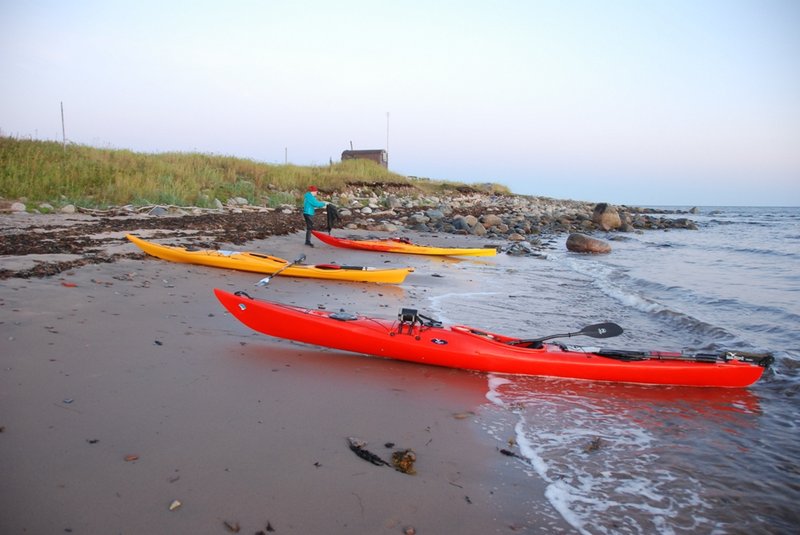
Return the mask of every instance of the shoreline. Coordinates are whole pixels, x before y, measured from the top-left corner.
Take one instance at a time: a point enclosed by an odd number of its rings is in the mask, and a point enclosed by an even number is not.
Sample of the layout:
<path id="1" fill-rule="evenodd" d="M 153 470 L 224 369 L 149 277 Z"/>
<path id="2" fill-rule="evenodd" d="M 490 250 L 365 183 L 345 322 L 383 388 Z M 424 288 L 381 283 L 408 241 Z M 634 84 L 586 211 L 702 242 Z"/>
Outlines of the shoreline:
<path id="1" fill-rule="evenodd" d="M 309 306 L 338 306 L 394 316 L 401 306 L 421 306 L 428 297 L 453 284 L 476 284 L 460 279 L 460 260 L 361 253 L 321 245 L 304 249 L 300 232 L 248 242 L 246 248 L 289 258 L 304 251 L 311 262 L 356 260 L 368 266 L 409 265 L 417 268 L 401 286 L 275 278 L 266 289 L 252 287 L 261 275 L 127 256 L 136 246 L 114 243 L 115 262 L 80 265 L 49 277 L 0 279 L 0 326 L 5 346 L 0 377 L 2 400 L 0 448 L 4 477 L 2 500 L 13 505 L 0 522 L 2 532 L 229 532 L 224 523 L 251 534 L 272 527 L 276 533 L 402 533 L 409 527 L 420 533 L 467 532 L 507 533 L 572 530 L 545 501 L 544 483 L 498 451 L 500 445 L 481 428 L 481 407 L 486 407 L 487 379 L 484 375 L 353 355 L 274 339 L 252 332 L 227 314 L 211 294 L 212 287 L 247 290 L 251 295 Z M 370 450 L 388 460 L 392 450 L 385 443 L 415 450 L 417 474 L 412 476 L 365 462 L 348 449 L 346 439 L 352 435 L 366 441 Z M 473 236 L 412 234 L 423 241 L 446 244 L 481 241 Z M 183 505 L 170 512 L 173 499 Z"/>
<path id="2" fill-rule="evenodd" d="M 693 222 L 686 218 L 657 217 L 640 208 L 574 201 L 522 196 L 465 195 L 457 197 L 418 199 L 395 197 L 355 197 L 352 193 L 338 198 L 348 206 L 366 204 L 358 208 L 339 208 L 341 218 L 335 226 L 338 234 L 365 231 L 380 235 L 413 234 L 453 236 L 459 238 L 478 238 L 494 244 L 501 250 L 512 256 L 539 256 L 542 251 L 551 250 L 559 239 L 565 235 L 606 233 L 610 236 L 649 230 L 697 229 Z M 304 229 L 304 222 L 298 209 L 287 206 L 280 210 L 264 207 L 234 206 L 213 210 L 154 207 L 145 213 L 126 207 L 101 212 L 93 211 L 43 214 L 18 211 L 0 212 L 0 255 L 11 268 L 0 268 L 0 279 L 51 276 L 80 265 L 116 261 L 126 254 L 116 251 L 114 240 L 125 234 L 146 230 L 155 232 L 154 237 L 186 238 L 189 243 L 205 248 L 221 248 L 230 244 L 238 247 L 273 236 L 284 236 Z M 322 231 L 326 226 L 324 212 L 315 215 L 315 226 Z M 143 253 L 126 253 L 141 258 Z"/>

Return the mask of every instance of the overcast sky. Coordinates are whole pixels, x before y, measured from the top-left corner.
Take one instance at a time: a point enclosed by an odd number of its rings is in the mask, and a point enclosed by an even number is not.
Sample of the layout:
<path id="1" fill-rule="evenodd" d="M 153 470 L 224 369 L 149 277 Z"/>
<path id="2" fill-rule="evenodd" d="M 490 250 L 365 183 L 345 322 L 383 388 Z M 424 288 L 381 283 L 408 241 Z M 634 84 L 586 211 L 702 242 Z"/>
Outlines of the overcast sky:
<path id="1" fill-rule="evenodd" d="M 322 165 L 340 160 L 342 150 L 388 148 L 390 169 L 405 175 L 469 182 L 500 182 L 517 193 L 621 204 L 658 205 L 800 205 L 800 0 L 710 0 L 374 1 L 74 1 L 0 0 L 0 133 L 17 137 L 61 140 L 60 102 L 64 105 L 67 140 L 76 143 L 146 152 L 191 151 L 237 156 L 270 163 Z"/>

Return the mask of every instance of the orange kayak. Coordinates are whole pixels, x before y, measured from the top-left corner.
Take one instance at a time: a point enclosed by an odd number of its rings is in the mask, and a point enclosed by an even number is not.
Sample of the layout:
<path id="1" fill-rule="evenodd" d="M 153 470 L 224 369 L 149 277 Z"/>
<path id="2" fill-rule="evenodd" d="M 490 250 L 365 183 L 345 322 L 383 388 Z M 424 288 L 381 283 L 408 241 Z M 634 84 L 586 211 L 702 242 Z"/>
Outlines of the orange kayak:
<path id="1" fill-rule="evenodd" d="M 414 310 L 404 309 L 395 321 L 341 312 L 332 312 L 254 299 L 242 292 L 231 293 L 215 288 L 215 294 L 225 308 L 242 323 L 254 330 L 275 337 L 346 351 L 411 362 L 477 371 L 630 383 L 708 387 L 746 387 L 757 381 L 773 360 L 772 355 L 746 353 L 731 351 L 690 354 L 660 351 L 621 351 L 575 346 L 544 341 L 557 337 L 581 335 L 603 338 L 620 334 L 623 330 L 614 324 L 602 324 L 588 327 L 579 332 L 528 340 L 515 338 L 460 325 L 446 326 L 417 314 Z"/>

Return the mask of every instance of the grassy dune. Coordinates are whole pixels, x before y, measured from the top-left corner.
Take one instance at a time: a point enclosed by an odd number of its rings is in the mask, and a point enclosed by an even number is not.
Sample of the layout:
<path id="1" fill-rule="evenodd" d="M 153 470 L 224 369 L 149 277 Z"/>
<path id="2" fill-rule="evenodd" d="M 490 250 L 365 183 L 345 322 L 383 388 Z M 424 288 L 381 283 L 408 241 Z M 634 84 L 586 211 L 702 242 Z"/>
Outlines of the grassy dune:
<path id="1" fill-rule="evenodd" d="M 420 193 L 467 188 L 503 194 L 511 193 L 504 186 L 489 184 L 478 187 L 459 183 L 413 179 L 391 172 L 372 162 L 364 160 L 350 160 L 321 167 L 269 164 L 233 157 L 194 153 L 138 153 L 126 150 L 100 149 L 82 145 L 69 144 L 65 147 L 56 142 L 0 137 L 0 197 L 11 200 L 24 199 L 30 203 L 48 202 L 56 206 L 70 203 L 85 207 L 162 204 L 206 207 L 211 206 L 215 198 L 223 201 L 231 197 L 244 197 L 252 204 L 273 206 L 283 203 L 294 203 L 309 185 L 313 184 L 327 191 L 341 190 L 353 183 L 378 183 L 417 188 Z"/>

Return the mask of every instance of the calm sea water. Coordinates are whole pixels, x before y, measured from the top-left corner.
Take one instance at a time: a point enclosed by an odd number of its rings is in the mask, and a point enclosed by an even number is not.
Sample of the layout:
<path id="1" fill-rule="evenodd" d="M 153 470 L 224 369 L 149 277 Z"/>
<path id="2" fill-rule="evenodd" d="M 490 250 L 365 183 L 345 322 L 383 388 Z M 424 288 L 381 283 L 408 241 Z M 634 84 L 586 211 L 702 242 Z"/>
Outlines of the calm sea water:
<path id="1" fill-rule="evenodd" d="M 714 389 L 620 385 L 539 378 L 495 375 L 488 378 L 484 424 L 486 431 L 523 455 L 518 467 L 547 482 L 546 499 L 554 511 L 581 533 L 796 533 L 800 524 L 800 225 L 800 208 L 704 208 L 692 217 L 700 229 L 606 235 L 614 250 L 609 256 L 572 255 L 560 243 L 542 259 L 499 256 L 496 262 L 463 262 L 464 275 L 480 270 L 481 284 L 431 298 L 431 309 L 446 322 L 470 324 L 503 333 L 528 337 L 575 331 L 591 323 L 614 320 L 626 330 L 621 337 L 603 340 L 573 338 L 569 342 L 610 348 L 774 351 L 776 363 L 759 382 L 749 389 Z"/>

